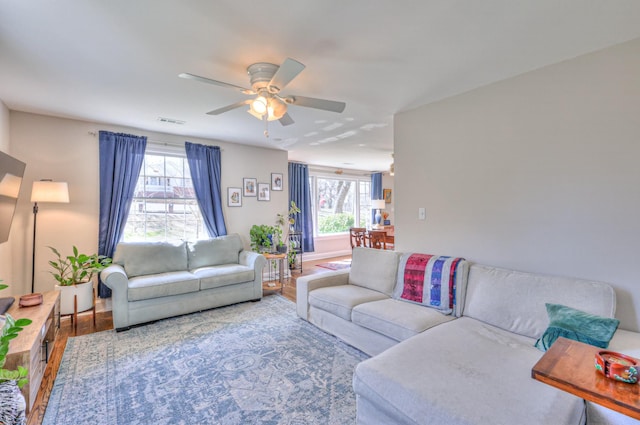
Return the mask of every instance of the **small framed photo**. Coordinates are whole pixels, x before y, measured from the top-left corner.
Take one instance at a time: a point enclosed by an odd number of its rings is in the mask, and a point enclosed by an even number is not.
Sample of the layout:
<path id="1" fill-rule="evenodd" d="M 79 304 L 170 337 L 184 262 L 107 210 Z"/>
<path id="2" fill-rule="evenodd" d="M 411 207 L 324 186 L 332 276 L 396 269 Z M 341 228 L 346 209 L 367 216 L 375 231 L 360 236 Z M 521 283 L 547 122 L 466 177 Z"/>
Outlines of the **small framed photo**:
<path id="1" fill-rule="evenodd" d="M 270 185 L 267 183 L 258 183 L 258 201 L 270 201 Z"/>
<path id="2" fill-rule="evenodd" d="M 283 189 L 283 174 L 281 173 L 272 173 L 271 176 L 271 190 L 276 191 L 282 191 Z"/>
<path id="3" fill-rule="evenodd" d="M 242 188 L 228 187 L 228 206 L 231 207 L 241 207 L 242 205 Z"/>
<path id="4" fill-rule="evenodd" d="M 383 197 L 385 201 L 386 204 L 388 204 L 392 202 L 392 190 L 390 189 L 383 189 Z"/>
<path id="5" fill-rule="evenodd" d="M 257 179 L 255 178 L 243 178 L 243 196 L 248 197 L 253 197 L 257 196 Z"/>

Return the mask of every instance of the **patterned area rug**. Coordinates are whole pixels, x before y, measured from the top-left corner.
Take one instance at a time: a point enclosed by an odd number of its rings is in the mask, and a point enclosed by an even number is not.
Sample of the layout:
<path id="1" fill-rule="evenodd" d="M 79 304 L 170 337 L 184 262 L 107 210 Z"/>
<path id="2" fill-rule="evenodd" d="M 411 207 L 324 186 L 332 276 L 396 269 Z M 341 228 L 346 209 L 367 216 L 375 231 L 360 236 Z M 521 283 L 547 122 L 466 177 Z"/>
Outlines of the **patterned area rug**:
<path id="1" fill-rule="evenodd" d="M 325 263 L 316 264 L 317 267 L 326 268 L 326 269 L 335 270 L 341 270 L 343 269 L 350 268 L 351 264 L 351 259 L 345 259 L 347 260 L 342 260 Z"/>
<path id="2" fill-rule="evenodd" d="M 367 358 L 365 354 L 343 343 L 295 316 L 295 304 L 275 294 L 255 303 L 250 302 L 160 321 L 123 332 L 107 331 L 73 338 L 69 338 L 42 424 L 239 424 L 341 424 L 355 423 L 355 396 L 352 389 L 352 374 L 357 363 Z"/>

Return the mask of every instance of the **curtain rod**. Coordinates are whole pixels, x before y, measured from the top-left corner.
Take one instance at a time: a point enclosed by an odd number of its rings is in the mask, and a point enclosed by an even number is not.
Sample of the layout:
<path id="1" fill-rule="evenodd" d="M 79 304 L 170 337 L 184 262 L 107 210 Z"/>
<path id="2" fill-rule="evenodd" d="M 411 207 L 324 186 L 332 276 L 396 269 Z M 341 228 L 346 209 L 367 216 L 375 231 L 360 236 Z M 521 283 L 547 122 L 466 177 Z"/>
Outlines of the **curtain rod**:
<path id="1" fill-rule="evenodd" d="M 184 147 L 184 142 L 173 142 L 157 140 L 147 138 L 147 142 L 154 144 L 168 146 L 180 147 Z M 99 132 L 95 131 L 88 131 L 88 134 L 92 136 L 97 136 Z M 208 145 L 203 143 L 189 142 L 199 144 L 206 145 Z M 212 144 L 207 146 L 217 146 Z M 220 148 L 221 152 L 224 149 Z M 189 140 L 184 140 L 187 141 Z"/>

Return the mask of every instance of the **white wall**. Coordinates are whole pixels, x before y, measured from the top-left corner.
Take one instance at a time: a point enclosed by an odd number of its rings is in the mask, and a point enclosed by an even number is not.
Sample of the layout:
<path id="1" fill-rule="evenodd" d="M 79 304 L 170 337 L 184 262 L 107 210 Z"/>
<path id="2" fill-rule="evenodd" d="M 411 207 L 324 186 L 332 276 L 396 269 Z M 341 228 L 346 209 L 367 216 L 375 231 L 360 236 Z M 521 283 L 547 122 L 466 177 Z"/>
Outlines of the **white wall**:
<path id="1" fill-rule="evenodd" d="M 640 39 L 560 63 L 395 116 L 395 140 L 396 182 L 395 187 L 396 243 L 399 249 L 464 256 L 472 261 L 508 268 L 610 282 L 616 289 L 618 302 L 617 314 L 622 328 L 640 330 L 640 281 L 638 270 L 640 247 Z M 416 214 L 419 207 L 426 207 L 427 221 L 419 221 Z"/>
<path id="2" fill-rule="evenodd" d="M 209 140 L 149 132 L 141 130 L 11 111 L 10 116 L 10 145 L 12 154 L 27 163 L 27 167 L 12 230 L 11 249 L 20 261 L 13 261 L 13 272 L 14 284 L 22 287 L 16 293 L 30 292 L 33 218 L 30 196 L 32 182 L 44 178 L 69 182 L 70 204 L 40 204 L 37 221 L 36 266 L 36 292 L 52 289 L 55 281 L 48 273 L 51 256 L 47 246 L 53 246 L 66 254 L 74 244 L 81 250 L 89 253 L 97 251 L 98 237 L 99 193 L 98 131 L 103 130 L 147 136 L 149 141 L 167 142 L 172 144 L 187 141 L 220 146 L 222 161 L 222 182 L 224 213 L 228 233 L 239 233 L 243 238 L 245 245 L 249 248 L 249 230 L 252 224 L 274 224 L 277 212 L 287 212 L 288 188 L 286 178 L 284 191 L 271 192 L 271 202 L 258 202 L 256 198 L 243 198 L 243 206 L 232 208 L 226 206 L 227 187 L 242 187 L 242 177 L 255 177 L 259 182 L 270 183 L 271 172 L 287 174 L 287 152 L 239 145 Z"/>

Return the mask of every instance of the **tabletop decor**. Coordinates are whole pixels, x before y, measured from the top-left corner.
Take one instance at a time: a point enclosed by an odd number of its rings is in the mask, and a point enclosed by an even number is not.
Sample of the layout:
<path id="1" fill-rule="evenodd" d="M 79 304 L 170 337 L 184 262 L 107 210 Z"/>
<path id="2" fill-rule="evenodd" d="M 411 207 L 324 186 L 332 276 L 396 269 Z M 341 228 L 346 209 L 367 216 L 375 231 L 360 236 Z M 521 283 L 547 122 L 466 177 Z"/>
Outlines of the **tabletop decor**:
<path id="1" fill-rule="evenodd" d="M 603 350 L 595 354 L 595 366 L 596 370 L 608 378 L 627 383 L 634 384 L 638 382 L 638 361 L 632 357 L 616 352 Z"/>

